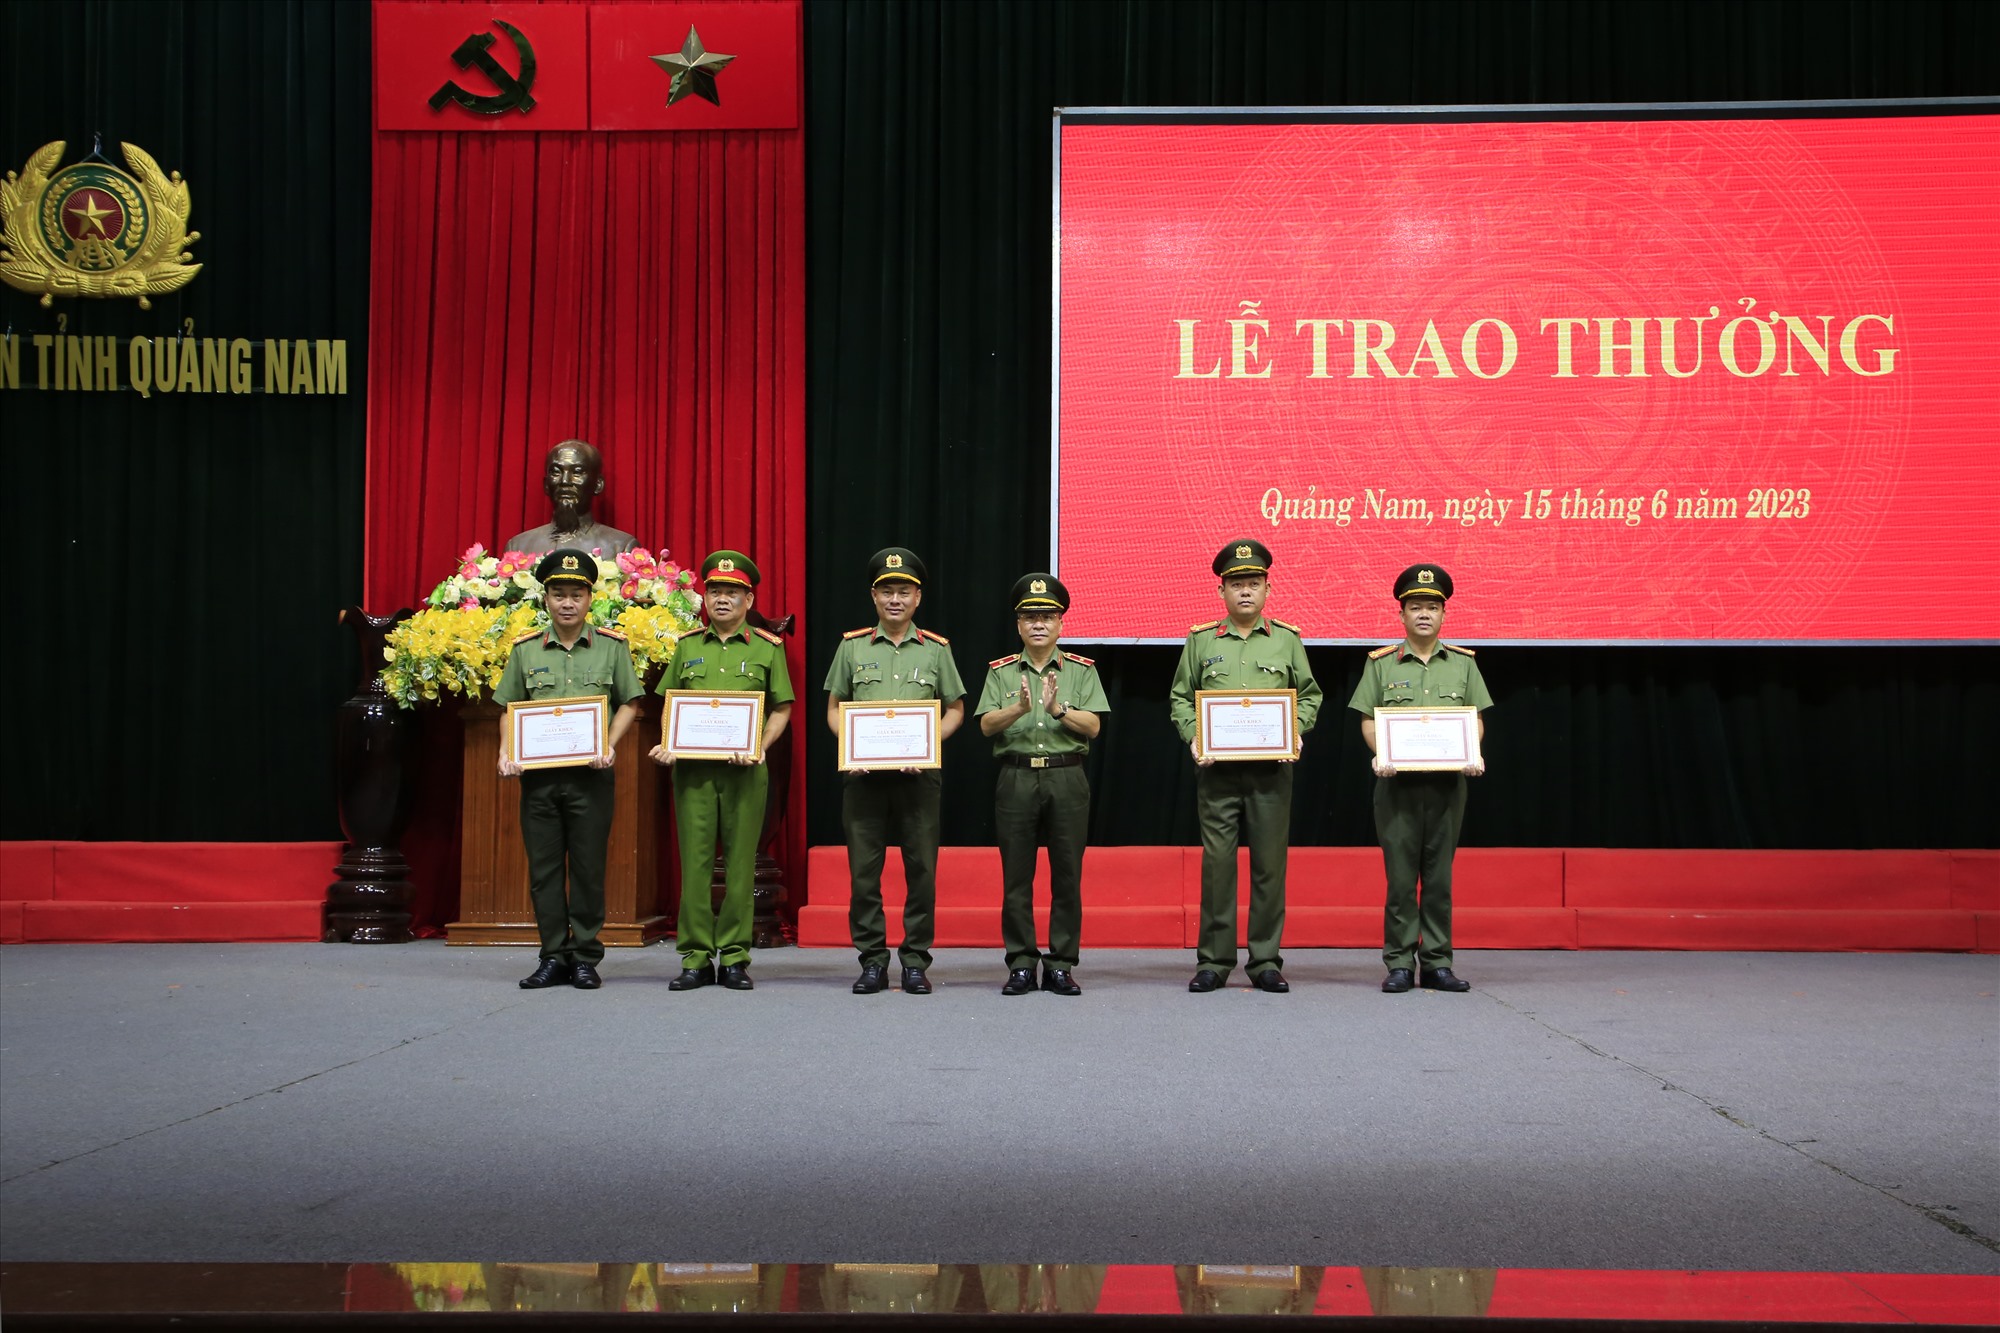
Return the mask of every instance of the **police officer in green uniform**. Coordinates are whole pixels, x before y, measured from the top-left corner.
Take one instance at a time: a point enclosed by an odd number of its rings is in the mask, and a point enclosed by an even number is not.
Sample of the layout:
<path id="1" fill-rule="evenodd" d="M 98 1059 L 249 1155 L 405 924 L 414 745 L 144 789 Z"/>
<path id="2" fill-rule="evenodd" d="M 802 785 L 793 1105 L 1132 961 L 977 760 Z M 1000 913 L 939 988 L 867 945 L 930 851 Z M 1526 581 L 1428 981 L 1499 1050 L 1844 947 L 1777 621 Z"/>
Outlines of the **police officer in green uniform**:
<path id="1" fill-rule="evenodd" d="M 1003 872 L 1002 931 L 1009 975 L 1000 993 L 1014 997 L 1036 989 L 1039 965 L 1041 989 L 1072 997 L 1082 992 L 1072 973 L 1078 961 L 1081 911 L 1081 871 L 1089 820 L 1090 788 L 1082 765 L 1109 707 L 1091 659 L 1058 650 L 1063 614 L 1071 604 L 1067 588 L 1050 573 L 1032 573 L 1019 579 L 1010 593 L 1023 650 L 990 662 L 977 707 L 982 735 L 992 738 L 1000 769 L 995 796 L 996 827 Z M 1037 847 L 1045 843 L 1049 852 L 1051 891 L 1049 950 L 1045 956 L 1038 950 L 1033 905 Z"/>
<path id="2" fill-rule="evenodd" d="M 1170 713 L 1182 739 L 1189 744 L 1198 765 L 1197 810 L 1203 843 L 1202 912 L 1197 969 L 1188 990 L 1199 993 L 1215 991 L 1225 983 L 1236 962 L 1236 851 L 1240 841 L 1248 845 L 1251 875 L 1247 973 L 1255 987 L 1276 994 L 1290 990 L 1281 970 L 1280 946 L 1285 914 L 1285 881 L 1294 761 L 1216 761 L 1200 754 L 1195 699 L 1198 690 L 1294 689 L 1297 693 L 1295 760 L 1322 704 L 1322 691 L 1312 673 L 1298 627 L 1264 616 L 1272 557 L 1263 543 L 1247 539 L 1226 544 L 1212 562 L 1227 617 L 1191 627 L 1172 684 Z"/>
<path id="3" fill-rule="evenodd" d="M 1407 568 L 1393 584 L 1407 638 L 1371 652 L 1349 706 L 1362 715 L 1361 734 L 1375 757 L 1374 820 L 1384 856 L 1387 885 L 1384 921 L 1385 993 L 1405 993 L 1415 985 L 1446 992 L 1465 992 L 1470 986 L 1452 972 L 1451 917 L 1452 866 L 1466 799 L 1466 777 L 1484 773 L 1483 763 L 1472 763 L 1459 772 L 1398 772 L 1380 756 L 1374 716 L 1377 707 L 1491 707 L 1492 701 L 1471 650 L 1438 641 L 1454 583 L 1446 571 L 1431 563 Z"/>
<path id="4" fill-rule="evenodd" d="M 530 990 L 569 983 L 580 989 L 597 989 L 604 946 L 597 940 L 605 915 L 604 881 L 608 839 L 613 816 L 615 750 L 640 713 L 638 699 L 643 691 L 622 634 L 589 625 L 586 619 L 598 571 L 594 557 L 569 546 L 547 554 L 536 567 L 551 625 L 516 639 L 493 696 L 496 703 L 590 696 L 605 697 L 613 708 L 604 754 L 584 767 L 547 768 L 524 772 L 518 762 L 502 757 L 500 775 L 522 780 L 520 821 L 540 942 L 540 966 L 519 985 Z"/>
<path id="5" fill-rule="evenodd" d="M 850 863 L 850 932 L 862 969 L 852 988 L 857 995 L 884 991 L 889 957 L 880 877 L 888 845 L 900 847 L 908 892 L 900 954 L 902 990 L 907 994 L 928 995 L 935 898 L 935 865 L 940 832 L 941 770 L 849 771 L 844 775 L 842 812 Z M 841 703 L 940 699 L 939 743 L 951 736 L 963 722 L 965 690 L 946 638 L 913 625 L 926 573 L 923 562 L 905 547 L 888 547 L 869 558 L 869 574 L 878 623 L 843 635 L 826 677 L 828 727 L 841 733 Z"/>
<path id="6" fill-rule="evenodd" d="M 679 992 L 715 983 L 734 990 L 755 988 L 747 970 L 754 915 L 755 862 L 767 803 L 769 773 L 763 758 L 788 725 L 794 697 L 780 635 L 746 624 L 761 576 L 755 562 L 738 550 L 718 550 L 703 561 L 705 628 L 682 636 L 657 688 L 662 695 L 670 690 L 762 692 L 765 708 L 759 755 L 737 754 L 726 760 L 672 758 L 664 742 L 650 753 L 655 762 L 671 765 L 681 871 L 681 895 L 676 939 L 684 968 L 668 987 Z M 711 886 L 718 848 L 724 861 L 726 891 L 719 920 L 713 904 Z"/>

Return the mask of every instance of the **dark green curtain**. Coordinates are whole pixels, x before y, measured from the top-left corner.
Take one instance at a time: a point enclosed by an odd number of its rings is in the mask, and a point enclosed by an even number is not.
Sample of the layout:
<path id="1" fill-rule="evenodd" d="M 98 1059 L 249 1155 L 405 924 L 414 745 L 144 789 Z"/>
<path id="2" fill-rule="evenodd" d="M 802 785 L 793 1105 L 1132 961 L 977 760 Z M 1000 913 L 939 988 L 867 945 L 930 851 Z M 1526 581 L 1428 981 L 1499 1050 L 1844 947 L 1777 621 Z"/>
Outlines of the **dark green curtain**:
<path id="1" fill-rule="evenodd" d="M 1015 577 L 1047 560 L 1051 108 L 1092 105 L 1191 106 L 1694 101 L 1967 96 L 2000 94 L 2000 7 L 1978 0 L 1574 0 L 1397 0 L 1344 4 L 1313 0 L 807 0 L 811 662 L 822 670 L 841 631 L 871 622 L 863 562 L 892 541 L 917 548 L 932 571 L 920 622 L 949 635 L 975 694 L 987 659 L 1017 647 L 1004 597 Z M 1481 655 L 1497 704 L 1488 724 L 1491 776 L 1476 784 L 1465 837 L 1478 844 L 1827 848 L 1992 846 L 2000 798 L 1988 762 L 2000 743 L 2000 652 L 1990 649 L 1511 648 Z M 1173 647 L 1095 648 L 1114 711 L 1092 759 L 1095 843 L 1194 843 L 1193 770 L 1165 718 Z M 1331 705 L 1300 766 L 1293 833 L 1299 843 L 1370 844 L 1366 757 L 1345 702 L 1359 674 L 1359 650 L 1312 651 Z M 974 732 L 949 746 L 945 842 L 989 842 L 993 767 Z M 816 677 L 807 682 L 812 842 L 841 842 L 838 785 Z M 1209 586 L 1204 570 L 1160 570 L 1159 577 Z"/>
<path id="2" fill-rule="evenodd" d="M 0 22 L 9 75 L 0 93 L 0 165 L 16 172 L 43 143 L 67 140 L 66 165 L 86 155 L 100 132 L 105 156 L 121 167 L 120 141 L 134 143 L 189 183 L 200 275 L 144 312 L 129 300 L 62 300 L 44 310 L 31 295 L 0 288 L 0 328 L 22 335 L 22 389 L 0 391 L 4 521 L 17 627 L 0 838 L 290 840 L 338 837 L 331 764 L 331 710 L 355 685 L 356 656 L 336 613 L 359 595 L 367 308 L 370 85 L 368 6 L 327 0 L 90 3 L 6 5 Z M 111 335 L 123 339 L 181 334 L 250 338 L 260 382 L 263 338 L 346 339 L 348 391 L 344 398 L 38 391 L 32 334 L 57 332 L 61 315 L 70 334 Z"/>

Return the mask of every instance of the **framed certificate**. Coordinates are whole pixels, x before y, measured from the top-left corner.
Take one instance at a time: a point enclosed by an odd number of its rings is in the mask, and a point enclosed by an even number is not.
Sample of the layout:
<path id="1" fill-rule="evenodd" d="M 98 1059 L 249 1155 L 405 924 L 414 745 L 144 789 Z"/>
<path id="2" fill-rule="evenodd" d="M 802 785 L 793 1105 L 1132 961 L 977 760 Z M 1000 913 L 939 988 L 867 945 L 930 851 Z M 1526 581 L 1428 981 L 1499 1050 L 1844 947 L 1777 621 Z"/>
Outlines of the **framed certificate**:
<path id="1" fill-rule="evenodd" d="M 518 763 L 525 770 L 584 765 L 608 752 L 608 700 L 603 696 L 518 701 L 508 704 L 501 737 L 503 756 Z"/>
<path id="2" fill-rule="evenodd" d="M 662 744 L 673 759 L 726 759 L 743 753 L 753 760 L 761 760 L 765 697 L 763 691 L 729 691 L 709 692 L 670 690 L 665 692 L 665 712 L 662 722 Z"/>
<path id="3" fill-rule="evenodd" d="M 1469 706 L 1433 708 L 1409 707 L 1383 707 L 1375 710 L 1377 752 L 1383 761 L 1401 771 L 1457 771 L 1480 761 L 1478 710 Z"/>
<path id="4" fill-rule="evenodd" d="M 1201 756 L 1218 761 L 1289 760 L 1298 754 L 1296 723 L 1297 691 L 1290 689 L 1195 692 L 1197 720 L 1196 740 Z"/>
<path id="5" fill-rule="evenodd" d="M 844 770 L 864 770 L 942 767 L 938 738 L 942 703 L 932 699 L 862 703 L 843 701 L 840 705 L 839 767 Z"/>

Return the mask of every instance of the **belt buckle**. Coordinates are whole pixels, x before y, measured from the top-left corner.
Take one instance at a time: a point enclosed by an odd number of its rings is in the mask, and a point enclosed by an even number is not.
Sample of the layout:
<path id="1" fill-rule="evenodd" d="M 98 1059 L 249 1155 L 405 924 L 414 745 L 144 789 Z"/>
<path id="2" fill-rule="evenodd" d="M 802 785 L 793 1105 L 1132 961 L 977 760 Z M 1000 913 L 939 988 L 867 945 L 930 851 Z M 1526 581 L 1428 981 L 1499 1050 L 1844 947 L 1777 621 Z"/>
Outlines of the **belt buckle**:
<path id="1" fill-rule="evenodd" d="M 1029 766 L 1034 769 L 1043 769 L 1048 767 L 1048 759 L 1046 756 L 1038 755 L 1030 757 Z"/>

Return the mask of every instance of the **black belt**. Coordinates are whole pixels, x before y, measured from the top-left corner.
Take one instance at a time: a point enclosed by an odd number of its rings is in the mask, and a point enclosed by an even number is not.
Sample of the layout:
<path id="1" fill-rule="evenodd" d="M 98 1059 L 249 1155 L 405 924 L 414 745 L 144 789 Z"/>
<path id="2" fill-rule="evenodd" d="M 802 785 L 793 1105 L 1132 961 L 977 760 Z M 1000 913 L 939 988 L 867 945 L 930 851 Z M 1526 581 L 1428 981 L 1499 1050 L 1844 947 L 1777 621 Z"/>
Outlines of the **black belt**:
<path id="1" fill-rule="evenodd" d="M 1050 755 L 1025 755 L 1011 754 L 999 756 L 1000 762 L 1006 766 L 1031 769 L 1053 769 L 1080 765 L 1085 762 L 1085 754 L 1078 752 Z"/>

